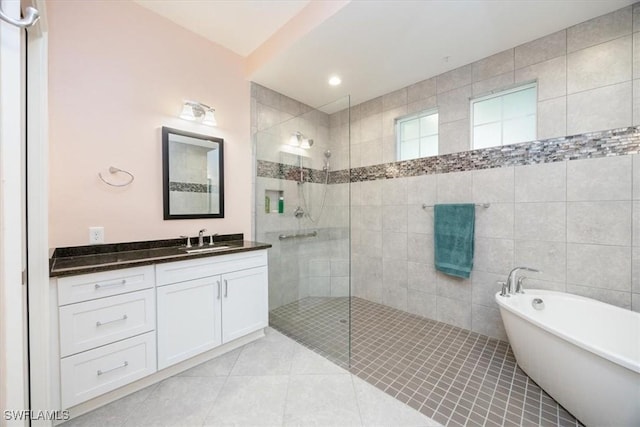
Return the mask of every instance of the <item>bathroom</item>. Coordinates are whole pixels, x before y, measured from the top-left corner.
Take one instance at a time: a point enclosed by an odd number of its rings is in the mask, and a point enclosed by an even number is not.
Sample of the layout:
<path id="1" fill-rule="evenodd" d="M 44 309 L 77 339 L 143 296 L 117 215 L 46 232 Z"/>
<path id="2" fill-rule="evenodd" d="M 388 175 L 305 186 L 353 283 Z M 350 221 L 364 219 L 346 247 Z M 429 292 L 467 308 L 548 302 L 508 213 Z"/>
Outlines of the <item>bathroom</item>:
<path id="1" fill-rule="evenodd" d="M 637 72 L 640 8 L 628 1 L 596 2 L 592 9 L 563 1 L 566 21 L 549 19 L 543 7 L 529 6 L 543 28 L 520 38 L 485 33 L 494 43 L 481 52 L 429 51 L 438 61 L 404 75 L 404 83 L 391 78 L 393 64 L 375 69 L 305 71 L 317 64 L 299 65 L 302 52 L 322 40 L 343 42 L 359 16 L 382 20 L 391 9 L 371 7 L 370 2 L 300 2 L 295 15 L 310 26 L 306 34 L 289 21 L 269 43 L 240 54 L 211 41 L 151 10 L 154 2 L 31 2 L 42 11 L 40 37 L 46 37 L 42 91 L 48 111 L 41 123 L 46 123 L 43 149 L 30 155 L 29 179 L 36 178 L 29 201 L 39 203 L 40 220 L 29 224 L 29 312 L 47 313 L 29 319 L 31 385 L 20 376 L 6 378 L 20 393 L 0 394 L 3 408 L 57 409 L 53 379 L 38 383 L 60 361 L 43 337 L 56 319 L 48 295 L 49 249 L 87 246 L 90 227 L 102 227 L 104 244 L 175 239 L 187 234 L 198 247 L 198 229 L 205 237 L 244 234 L 244 240 L 263 242 L 268 264 L 268 328 L 265 335 L 217 357 L 162 378 L 146 379 L 72 407 L 70 425 L 211 425 L 216 424 L 415 425 L 591 425 L 557 403 L 544 386 L 517 368 L 496 296 L 513 267 L 528 266 L 540 272 L 521 272 L 523 288 L 563 292 L 601 301 L 631 312 L 640 312 L 640 165 L 638 132 Z M 164 218 L 162 127 L 221 139 L 224 150 L 224 216 L 173 221 Z M 457 279 L 434 268 L 435 204 L 475 204 L 474 261 L 469 279 Z M 515 146 L 479 145 L 469 152 L 474 126 L 472 102 L 523 89 L 534 92 L 534 109 L 522 120 L 532 137 L 515 135 Z M 436 119 L 436 151 L 402 158 L 398 122 L 417 117 Z M 214 107 L 217 127 L 186 121 L 178 117 L 185 98 Z M 6 356 L 1 373 L 20 372 L 27 362 Z M 19 227 L 4 233 L 8 249 L 22 246 Z M 321 77 L 315 88 L 299 89 L 309 80 L 294 78 L 300 72 Z M 325 83 L 330 74 L 342 72 L 343 85 L 331 87 Z M 3 304 L 23 297 L 3 286 Z M 23 315 L 3 306 L 4 324 Z M 351 48 L 354 58 L 368 49 L 364 42 Z M 32 406 L 17 404 L 30 387 Z M 358 96 L 366 85 L 374 86 L 373 96 Z M 119 188 L 106 185 L 98 174 L 109 182 L 132 183 Z M 453 20 L 460 11 L 453 8 L 445 15 Z M 16 337 L 2 334 L 4 347 Z M 340 27 L 333 39 L 327 36 L 334 25 Z M 4 251 L 3 266 L 15 259 Z M 3 210 L 3 229 L 12 217 Z M 33 425 L 52 425 L 50 421 L 34 420 Z M 372 85 L 363 77 L 383 79 Z"/>

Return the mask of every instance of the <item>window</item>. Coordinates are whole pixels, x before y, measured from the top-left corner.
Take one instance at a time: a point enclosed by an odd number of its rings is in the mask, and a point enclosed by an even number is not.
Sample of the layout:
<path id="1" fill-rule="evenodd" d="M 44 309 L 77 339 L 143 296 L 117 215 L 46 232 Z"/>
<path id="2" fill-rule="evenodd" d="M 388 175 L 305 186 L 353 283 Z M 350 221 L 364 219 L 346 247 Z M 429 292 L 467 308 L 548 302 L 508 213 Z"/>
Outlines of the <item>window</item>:
<path id="1" fill-rule="evenodd" d="M 536 116 L 537 88 L 536 84 L 532 83 L 512 89 L 471 100 L 472 149 L 477 149 L 512 144 L 536 139 Z"/>
<path id="2" fill-rule="evenodd" d="M 438 114 L 437 110 L 429 110 L 413 115 L 400 118 L 396 120 L 397 156 L 398 161 L 407 160 L 423 157 L 434 156 L 438 154 Z"/>

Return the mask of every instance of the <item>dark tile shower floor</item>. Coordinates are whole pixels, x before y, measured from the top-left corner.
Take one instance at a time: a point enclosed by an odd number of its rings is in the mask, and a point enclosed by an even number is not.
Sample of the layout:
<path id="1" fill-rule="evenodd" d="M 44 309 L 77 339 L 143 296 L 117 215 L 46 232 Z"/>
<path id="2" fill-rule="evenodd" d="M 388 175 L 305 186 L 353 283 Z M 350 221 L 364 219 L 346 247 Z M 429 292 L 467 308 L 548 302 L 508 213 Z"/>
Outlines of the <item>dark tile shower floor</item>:
<path id="1" fill-rule="evenodd" d="M 420 412 L 447 426 L 583 426 L 534 383 L 516 364 L 515 358 L 508 343 L 460 328 L 411 314 L 359 298 L 324 298 L 310 297 L 270 311 L 270 325 L 276 329 L 345 368 L 349 365 L 349 340 L 348 334 L 349 304 L 351 308 L 352 335 L 351 340 L 351 372 Z"/>
<path id="2" fill-rule="evenodd" d="M 350 299 L 346 297 L 329 298 L 325 297 L 309 297 L 280 307 L 271 311 L 269 315 L 269 324 L 277 330 L 325 357 L 345 369 L 349 369 L 349 321 Z"/>

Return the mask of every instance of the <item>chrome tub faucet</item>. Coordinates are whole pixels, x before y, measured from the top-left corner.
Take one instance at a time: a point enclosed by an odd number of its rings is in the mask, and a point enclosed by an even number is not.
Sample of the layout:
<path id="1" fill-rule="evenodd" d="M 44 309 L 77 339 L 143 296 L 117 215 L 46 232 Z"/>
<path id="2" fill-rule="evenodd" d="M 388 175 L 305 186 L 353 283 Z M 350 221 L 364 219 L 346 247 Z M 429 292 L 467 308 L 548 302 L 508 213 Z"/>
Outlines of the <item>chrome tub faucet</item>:
<path id="1" fill-rule="evenodd" d="M 524 276 L 517 278 L 519 271 L 526 271 L 539 273 L 540 271 L 536 269 L 528 267 L 517 267 L 512 269 L 508 276 L 506 284 L 507 289 L 509 294 L 524 293 L 522 288 L 522 284 L 526 277 Z"/>

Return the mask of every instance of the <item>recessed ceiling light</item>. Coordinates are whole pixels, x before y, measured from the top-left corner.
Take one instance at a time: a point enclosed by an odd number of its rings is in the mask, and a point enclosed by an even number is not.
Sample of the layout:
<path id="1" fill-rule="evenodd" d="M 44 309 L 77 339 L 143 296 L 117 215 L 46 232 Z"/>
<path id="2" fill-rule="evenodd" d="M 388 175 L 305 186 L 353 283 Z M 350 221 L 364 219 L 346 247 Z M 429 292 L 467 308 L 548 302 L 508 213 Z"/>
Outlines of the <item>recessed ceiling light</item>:
<path id="1" fill-rule="evenodd" d="M 336 86 L 341 84 L 341 80 L 340 77 L 333 75 L 335 76 L 331 76 L 328 82 L 331 86 Z"/>

